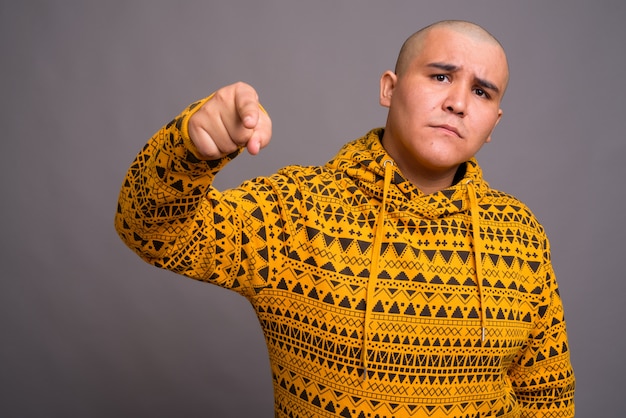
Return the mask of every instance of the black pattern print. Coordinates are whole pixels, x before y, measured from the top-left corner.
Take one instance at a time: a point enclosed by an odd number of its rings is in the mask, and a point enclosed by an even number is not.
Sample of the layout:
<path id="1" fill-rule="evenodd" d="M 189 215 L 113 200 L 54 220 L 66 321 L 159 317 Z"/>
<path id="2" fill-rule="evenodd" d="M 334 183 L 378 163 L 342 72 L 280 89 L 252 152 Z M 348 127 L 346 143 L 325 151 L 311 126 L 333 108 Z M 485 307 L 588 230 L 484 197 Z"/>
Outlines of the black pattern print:
<path id="1" fill-rule="evenodd" d="M 236 155 L 214 162 L 199 161 L 185 129 L 194 105 L 153 137 L 131 166 L 121 191 L 115 227 L 126 244 L 152 265 L 237 291 L 250 300 L 262 325 L 272 364 L 276 417 L 350 417 L 354 418 L 429 417 L 573 417 L 574 384 L 561 301 L 551 264 L 548 241 L 540 224 L 524 204 L 508 195 L 489 188 L 475 160 L 466 163 L 464 178 L 451 188 L 425 197 L 400 174 L 380 144 L 381 129 L 346 145 L 334 159 L 322 167 L 287 166 L 272 177 L 249 180 L 237 188 L 220 192 L 211 187 L 212 177 Z"/>

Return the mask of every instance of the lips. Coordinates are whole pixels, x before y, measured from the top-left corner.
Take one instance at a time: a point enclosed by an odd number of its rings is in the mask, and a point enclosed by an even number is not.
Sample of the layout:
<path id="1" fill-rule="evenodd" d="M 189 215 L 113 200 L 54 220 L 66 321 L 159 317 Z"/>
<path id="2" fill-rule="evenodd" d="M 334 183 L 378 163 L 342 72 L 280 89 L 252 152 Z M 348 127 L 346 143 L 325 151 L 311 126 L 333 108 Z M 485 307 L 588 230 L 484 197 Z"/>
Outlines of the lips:
<path id="1" fill-rule="evenodd" d="M 440 129 L 446 131 L 459 137 L 460 138 L 462 138 L 462 136 L 457 128 L 453 126 L 445 124 L 441 124 L 443 125 L 435 125 L 434 128 Z"/>

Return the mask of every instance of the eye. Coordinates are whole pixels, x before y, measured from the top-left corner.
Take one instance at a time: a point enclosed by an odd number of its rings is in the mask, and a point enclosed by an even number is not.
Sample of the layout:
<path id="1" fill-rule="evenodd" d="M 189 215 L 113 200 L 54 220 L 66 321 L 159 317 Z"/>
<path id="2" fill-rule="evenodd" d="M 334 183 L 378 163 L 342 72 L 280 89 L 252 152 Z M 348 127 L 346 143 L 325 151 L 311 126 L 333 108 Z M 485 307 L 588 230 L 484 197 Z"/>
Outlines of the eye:
<path id="1" fill-rule="evenodd" d="M 448 76 L 443 74 L 436 74 L 432 76 L 434 80 L 441 82 L 445 82 L 449 80 Z"/>
<path id="2" fill-rule="evenodd" d="M 484 90 L 480 88 L 476 88 L 474 91 L 477 96 L 486 98 L 490 98 L 489 94 Z"/>

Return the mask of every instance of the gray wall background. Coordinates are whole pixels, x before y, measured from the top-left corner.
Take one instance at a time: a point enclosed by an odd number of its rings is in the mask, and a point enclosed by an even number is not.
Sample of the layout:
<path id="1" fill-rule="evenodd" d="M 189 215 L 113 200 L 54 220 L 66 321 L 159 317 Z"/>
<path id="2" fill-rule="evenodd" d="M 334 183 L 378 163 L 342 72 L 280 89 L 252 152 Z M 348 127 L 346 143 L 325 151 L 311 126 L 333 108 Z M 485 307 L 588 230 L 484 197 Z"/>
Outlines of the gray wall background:
<path id="1" fill-rule="evenodd" d="M 274 142 L 258 158 L 244 156 L 221 174 L 217 185 L 228 188 L 251 176 L 269 174 L 287 163 L 322 164 L 344 143 L 385 122 L 385 110 L 377 104 L 379 75 L 393 66 L 401 42 L 416 29 L 443 18 L 469 19 L 481 24 L 497 36 L 507 49 L 513 77 L 503 104 L 505 115 L 492 140 L 478 155 L 490 183 L 525 200 L 544 224 L 552 242 L 554 263 L 565 302 L 573 360 L 578 379 L 577 408 L 579 418 L 623 416 L 626 368 L 624 241 L 625 236 L 623 162 L 626 152 L 625 130 L 626 3 L 622 1 L 414 1 L 188 1 L 25 1 L 0 3 L 1 174 L 0 413 L 3 417 L 214 417 L 272 416 L 272 389 L 266 349 L 255 315 L 245 300 L 234 293 L 155 269 L 137 259 L 118 239 L 112 227 L 117 195 L 126 168 L 148 137 L 190 103 L 223 85 L 242 79 L 254 85 L 274 120 Z"/>

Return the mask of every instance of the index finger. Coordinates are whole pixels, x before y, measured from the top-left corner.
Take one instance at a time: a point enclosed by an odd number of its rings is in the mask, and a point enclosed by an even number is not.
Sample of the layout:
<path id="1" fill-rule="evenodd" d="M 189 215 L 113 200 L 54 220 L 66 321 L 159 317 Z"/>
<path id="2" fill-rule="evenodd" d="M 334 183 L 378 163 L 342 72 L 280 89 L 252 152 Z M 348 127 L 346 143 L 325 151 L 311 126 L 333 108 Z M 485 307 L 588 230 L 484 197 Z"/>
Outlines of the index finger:
<path id="1" fill-rule="evenodd" d="M 252 129 L 258 124 L 259 118 L 260 105 L 257 93 L 251 86 L 243 84 L 238 87 L 235 93 L 235 106 L 239 116 L 245 128 Z"/>

